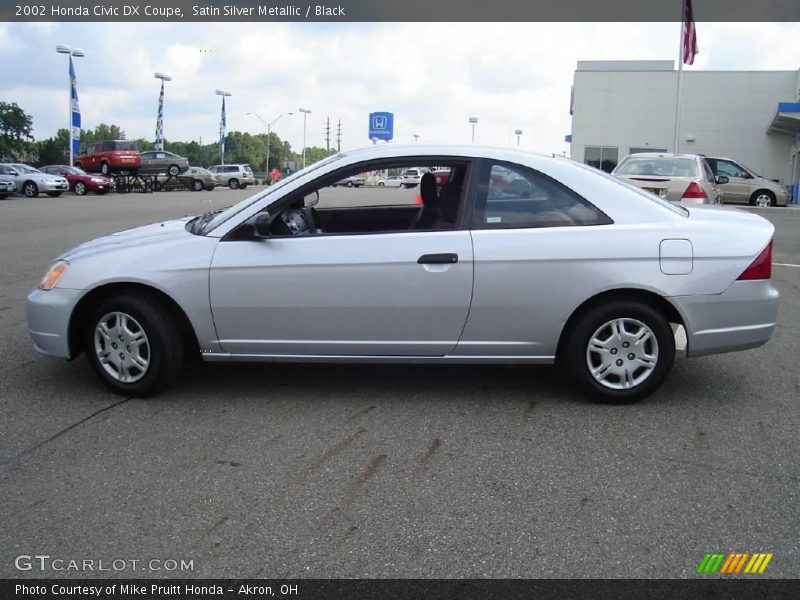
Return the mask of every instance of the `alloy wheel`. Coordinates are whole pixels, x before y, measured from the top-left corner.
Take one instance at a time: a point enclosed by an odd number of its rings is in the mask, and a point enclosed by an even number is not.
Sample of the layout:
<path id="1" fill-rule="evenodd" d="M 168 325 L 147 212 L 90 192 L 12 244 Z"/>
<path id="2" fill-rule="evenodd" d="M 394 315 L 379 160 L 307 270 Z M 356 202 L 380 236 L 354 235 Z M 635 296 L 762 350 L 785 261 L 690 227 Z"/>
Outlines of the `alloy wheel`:
<path id="1" fill-rule="evenodd" d="M 107 374 L 117 381 L 124 383 L 133 383 L 143 378 L 150 365 L 151 355 L 148 337 L 139 322 L 130 315 L 123 312 L 111 312 L 104 315 L 97 323 L 94 336 L 94 348 L 98 361 Z"/>
<path id="2" fill-rule="evenodd" d="M 659 353 L 658 343 L 654 332 L 645 324 L 639 320 L 627 318 L 616 318 L 600 326 L 590 338 L 586 352 L 586 362 L 591 376 L 600 384 L 610 389 L 621 390 L 634 388 L 649 378 L 657 365 Z"/>

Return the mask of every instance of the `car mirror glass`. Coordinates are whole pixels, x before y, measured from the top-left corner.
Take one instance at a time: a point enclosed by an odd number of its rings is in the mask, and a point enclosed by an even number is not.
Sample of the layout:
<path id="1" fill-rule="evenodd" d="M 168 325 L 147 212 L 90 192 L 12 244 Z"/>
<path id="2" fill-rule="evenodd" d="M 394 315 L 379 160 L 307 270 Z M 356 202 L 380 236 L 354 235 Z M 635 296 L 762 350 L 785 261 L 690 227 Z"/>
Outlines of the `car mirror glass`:
<path id="1" fill-rule="evenodd" d="M 9 173 L 10 175 L 15 176 L 19 175 L 19 173 L 15 170 L 10 170 Z"/>
<path id="2" fill-rule="evenodd" d="M 724 175 L 720 175 L 716 177 L 716 183 L 721 184 L 725 184 L 729 183 L 730 179 L 726 176 Z"/>
<path id="3" fill-rule="evenodd" d="M 317 205 L 320 199 L 318 190 L 313 192 L 313 193 L 308 195 L 304 197 L 304 206 L 309 208 Z"/>

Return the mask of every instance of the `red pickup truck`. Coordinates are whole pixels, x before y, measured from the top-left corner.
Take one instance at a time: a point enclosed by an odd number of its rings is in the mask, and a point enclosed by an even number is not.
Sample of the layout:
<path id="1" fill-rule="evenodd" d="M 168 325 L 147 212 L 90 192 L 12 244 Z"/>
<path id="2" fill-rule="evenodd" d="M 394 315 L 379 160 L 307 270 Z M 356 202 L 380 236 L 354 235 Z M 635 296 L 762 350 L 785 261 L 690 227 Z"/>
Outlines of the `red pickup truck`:
<path id="1" fill-rule="evenodd" d="M 136 141 L 118 140 L 97 141 L 88 145 L 85 152 L 75 157 L 74 165 L 88 172 L 99 172 L 106 176 L 114 173 L 136 175 L 141 164 L 141 157 Z"/>

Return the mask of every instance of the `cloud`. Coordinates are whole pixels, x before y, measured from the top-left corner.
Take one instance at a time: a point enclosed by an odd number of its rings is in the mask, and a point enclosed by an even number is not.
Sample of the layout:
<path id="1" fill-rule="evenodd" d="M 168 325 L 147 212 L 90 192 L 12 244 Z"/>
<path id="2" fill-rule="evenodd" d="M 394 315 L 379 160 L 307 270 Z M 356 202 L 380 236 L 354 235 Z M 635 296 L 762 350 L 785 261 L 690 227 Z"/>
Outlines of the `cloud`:
<path id="1" fill-rule="evenodd" d="M 0 51 L 7 67 L 0 83 L 0 97 L 17 102 L 33 116 L 37 137 L 48 137 L 65 124 L 67 96 L 66 59 L 53 50 L 56 43 L 80 45 L 88 55 L 76 61 L 84 126 L 92 127 L 101 122 L 118 124 L 131 136 L 153 139 L 159 82 L 152 77 L 155 70 L 169 73 L 174 80 L 167 83 L 164 126 L 167 139 L 214 140 L 218 134 L 220 99 L 213 91 L 219 87 L 233 92 L 226 105 L 229 130 L 263 131 L 262 122 L 246 113 L 255 112 L 268 120 L 292 110 L 274 126 L 276 132 L 298 149 L 302 146 L 303 120 L 296 110 L 302 106 L 314 111 L 307 118 L 307 144 L 324 146 L 324 124 L 329 116 L 334 128 L 341 118 L 344 149 L 367 145 L 367 113 L 377 110 L 394 111 L 397 141 L 410 141 L 415 133 L 424 141 L 469 142 L 468 116 L 478 116 L 477 141 L 501 145 L 517 143 L 512 130 L 523 129 L 522 148 L 545 152 L 569 150 L 563 136 L 570 132 L 569 97 L 577 60 L 676 59 L 680 24 L 674 23 L 219 23 L 151 24 L 97 23 L 61 23 L 45 25 L 0 25 Z M 800 24 L 698 23 L 700 54 L 692 69 L 798 69 L 797 44 L 789 42 L 800 38 Z"/>

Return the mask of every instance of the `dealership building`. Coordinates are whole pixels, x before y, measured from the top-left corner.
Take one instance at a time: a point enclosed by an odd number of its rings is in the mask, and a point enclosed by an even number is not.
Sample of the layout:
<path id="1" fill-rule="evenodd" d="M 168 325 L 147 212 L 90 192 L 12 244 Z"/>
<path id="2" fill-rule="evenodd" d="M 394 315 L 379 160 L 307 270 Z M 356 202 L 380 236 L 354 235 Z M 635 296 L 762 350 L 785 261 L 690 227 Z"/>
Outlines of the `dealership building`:
<path id="1" fill-rule="evenodd" d="M 677 151 L 731 158 L 769 179 L 778 180 L 792 190 L 794 203 L 798 203 L 798 183 L 800 179 L 800 71 L 692 71 L 683 71 L 682 89 Z M 626 154 L 638 152 L 673 152 L 673 145 L 678 74 L 672 61 L 579 61 L 574 76 L 570 112 L 572 116 L 572 134 L 567 136 L 573 159 L 610 171 Z"/>

